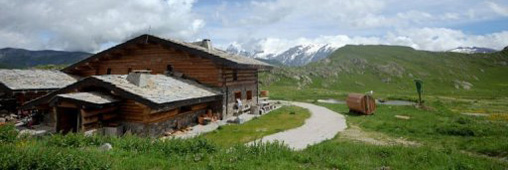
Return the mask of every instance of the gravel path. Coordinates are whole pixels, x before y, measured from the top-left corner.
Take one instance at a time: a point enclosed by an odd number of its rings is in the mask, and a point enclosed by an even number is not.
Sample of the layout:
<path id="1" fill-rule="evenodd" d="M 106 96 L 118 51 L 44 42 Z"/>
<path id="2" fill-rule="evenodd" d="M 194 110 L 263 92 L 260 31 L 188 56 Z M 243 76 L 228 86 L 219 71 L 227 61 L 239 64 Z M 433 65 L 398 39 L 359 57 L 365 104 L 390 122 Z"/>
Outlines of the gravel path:
<path id="1" fill-rule="evenodd" d="M 291 148 L 295 150 L 304 150 L 307 146 L 319 143 L 325 140 L 333 138 L 337 133 L 343 131 L 347 128 L 346 121 L 345 117 L 338 113 L 323 107 L 312 104 L 307 103 L 295 102 L 291 102 L 291 104 L 297 106 L 305 108 L 309 110 L 311 114 L 310 118 L 306 120 L 304 125 L 297 128 L 292 129 L 267 136 L 253 142 L 267 142 L 280 141 L 287 145 Z"/>

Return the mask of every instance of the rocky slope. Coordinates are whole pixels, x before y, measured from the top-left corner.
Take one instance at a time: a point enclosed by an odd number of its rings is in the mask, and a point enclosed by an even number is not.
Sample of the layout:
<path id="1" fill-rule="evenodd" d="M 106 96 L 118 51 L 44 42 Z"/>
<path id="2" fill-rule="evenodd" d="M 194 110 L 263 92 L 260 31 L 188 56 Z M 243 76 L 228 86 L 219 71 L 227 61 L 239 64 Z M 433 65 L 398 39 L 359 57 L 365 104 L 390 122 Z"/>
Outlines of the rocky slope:
<path id="1" fill-rule="evenodd" d="M 349 45 L 338 49 L 327 58 L 299 67 L 279 67 L 261 76 L 262 87 L 266 89 L 287 90 L 293 93 L 297 90 L 301 92 L 311 89 L 321 89 L 325 91 L 364 92 L 372 90 L 384 93 L 414 93 L 414 79 L 422 79 L 425 85 L 426 93 L 440 94 L 457 93 L 478 94 L 484 91 L 499 94 L 508 94 L 508 78 L 506 74 L 508 70 L 508 48 L 500 52 L 485 54 L 466 54 L 450 52 L 433 52 L 416 50 L 408 47 L 376 45 Z"/>
<path id="2" fill-rule="evenodd" d="M 257 58 L 265 60 L 271 60 L 276 61 L 288 66 L 301 66 L 325 58 L 338 48 L 326 44 L 324 45 L 300 45 L 292 47 L 286 50 L 281 51 L 272 53 L 268 53 L 262 50 L 256 51 L 251 51 L 245 50 L 237 46 L 231 45 L 225 50 L 234 54 L 245 56 L 253 58 Z"/>

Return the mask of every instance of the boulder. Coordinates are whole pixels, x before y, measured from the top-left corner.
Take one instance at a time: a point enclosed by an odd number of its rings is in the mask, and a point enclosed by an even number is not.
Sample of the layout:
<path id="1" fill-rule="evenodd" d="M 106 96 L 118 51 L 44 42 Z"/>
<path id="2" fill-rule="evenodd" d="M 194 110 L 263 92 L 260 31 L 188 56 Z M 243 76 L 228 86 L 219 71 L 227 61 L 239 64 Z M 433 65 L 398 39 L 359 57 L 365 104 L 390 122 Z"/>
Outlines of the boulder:
<path id="1" fill-rule="evenodd" d="M 0 123 L 5 123 L 6 121 L 6 119 L 4 118 L 0 118 Z"/>
<path id="2" fill-rule="evenodd" d="M 5 121 L 9 122 L 10 121 L 14 119 L 10 117 L 12 116 L 6 116 L 4 117 Z"/>
<path id="3" fill-rule="evenodd" d="M 110 143 L 106 143 L 102 145 L 99 147 L 99 150 L 104 151 L 108 151 L 112 149 L 112 145 Z"/>

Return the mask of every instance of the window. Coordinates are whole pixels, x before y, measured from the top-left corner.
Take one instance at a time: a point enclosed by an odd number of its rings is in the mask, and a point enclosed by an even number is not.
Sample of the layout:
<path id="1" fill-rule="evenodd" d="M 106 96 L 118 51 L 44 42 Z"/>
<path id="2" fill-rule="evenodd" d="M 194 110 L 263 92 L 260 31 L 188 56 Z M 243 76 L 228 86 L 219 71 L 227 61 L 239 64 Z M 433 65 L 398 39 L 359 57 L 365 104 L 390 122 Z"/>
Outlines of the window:
<path id="1" fill-rule="evenodd" d="M 169 63 L 166 68 L 166 71 L 169 72 L 173 72 L 173 68 L 171 64 L 170 66 Z"/>
<path id="2" fill-rule="evenodd" d="M 131 73 L 132 72 L 132 68 L 128 68 L 128 73 Z"/>
<path id="3" fill-rule="evenodd" d="M 237 70 L 233 70 L 233 81 L 237 81 L 238 79 L 238 71 Z"/>
<path id="4" fill-rule="evenodd" d="M 111 70 L 112 72 L 111 68 L 108 68 L 107 71 L 106 75 L 107 73 L 108 75 L 111 74 Z"/>
<path id="5" fill-rule="evenodd" d="M 252 91 L 247 91 L 246 96 L 247 94 L 247 100 L 252 100 Z"/>
<path id="6" fill-rule="evenodd" d="M 238 99 L 240 99 L 241 101 L 242 95 L 241 91 L 236 91 L 238 92 L 234 92 L 235 100 L 236 101 Z"/>

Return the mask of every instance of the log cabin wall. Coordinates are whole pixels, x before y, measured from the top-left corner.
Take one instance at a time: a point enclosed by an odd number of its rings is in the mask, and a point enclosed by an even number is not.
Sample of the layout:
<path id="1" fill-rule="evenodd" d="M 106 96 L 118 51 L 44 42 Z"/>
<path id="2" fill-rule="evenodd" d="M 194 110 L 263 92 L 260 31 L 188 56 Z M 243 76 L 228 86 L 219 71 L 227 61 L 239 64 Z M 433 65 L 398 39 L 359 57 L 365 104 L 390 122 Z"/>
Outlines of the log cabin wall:
<path id="1" fill-rule="evenodd" d="M 16 92 L 13 95 L 9 94 L 3 95 L 0 104 L 4 107 L 0 107 L 0 108 L 5 109 L 13 113 L 17 112 L 19 108 L 19 107 L 28 101 L 32 100 L 47 94 L 48 92 L 49 91 L 44 91 L 28 90 L 30 91 Z M 9 103 L 1 103 L 5 101 Z M 14 102 L 10 101 L 14 99 Z"/>
<path id="2" fill-rule="evenodd" d="M 169 70 L 179 72 L 200 82 L 201 83 L 217 87 L 221 86 L 219 77 L 221 69 L 218 65 L 212 62 L 212 60 L 200 57 L 194 56 L 182 51 L 173 49 L 169 49 L 160 45 L 152 44 L 146 44 L 144 45 L 136 45 L 129 50 L 122 51 L 117 53 L 109 54 L 105 57 L 100 57 L 105 59 L 97 60 L 89 64 L 85 64 L 78 68 L 79 71 L 71 73 L 84 77 L 93 75 L 116 74 L 127 74 L 133 70 L 151 70 L 153 74 L 164 74 Z"/>
<path id="3" fill-rule="evenodd" d="M 117 111 L 118 107 L 114 106 L 108 106 L 110 107 L 106 107 L 98 109 L 82 109 L 80 110 L 81 122 L 80 120 L 81 126 L 81 131 L 85 132 L 91 130 L 99 128 L 102 126 L 108 126 L 108 124 L 113 122 L 117 122 L 118 120 L 119 115 Z"/>
<path id="4" fill-rule="evenodd" d="M 198 117 L 205 114 L 208 109 L 212 109 L 214 101 L 209 103 L 202 103 L 194 105 L 181 107 L 179 108 L 160 112 L 148 110 L 147 114 L 143 115 L 144 119 L 143 121 L 133 121 L 127 120 L 123 122 L 126 131 L 131 133 L 140 135 L 145 136 L 160 136 L 166 132 L 197 124 Z"/>
<path id="5" fill-rule="evenodd" d="M 119 105 L 119 119 L 129 122 L 134 122 L 143 123 L 147 117 L 150 110 L 147 106 L 137 102 L 133 100 L 123 100 Z"/>

